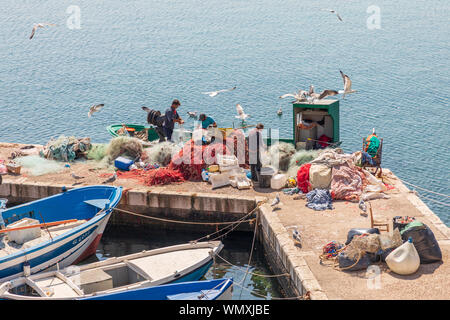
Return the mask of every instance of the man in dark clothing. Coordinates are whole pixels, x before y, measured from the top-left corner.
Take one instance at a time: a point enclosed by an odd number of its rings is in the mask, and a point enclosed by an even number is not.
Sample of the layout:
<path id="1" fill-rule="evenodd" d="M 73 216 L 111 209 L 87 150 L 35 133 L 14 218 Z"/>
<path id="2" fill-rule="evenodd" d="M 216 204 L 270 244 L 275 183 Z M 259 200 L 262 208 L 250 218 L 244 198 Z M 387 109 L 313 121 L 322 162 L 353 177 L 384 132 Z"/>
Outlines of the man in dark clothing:
<path id="1" fill-rule="evenodd" d="M 258 181 L 258 174 L 260 173 L 262 164 L 261 163 L 261 151 L 264 147 L 262 136 L 262 130 L 264 127 L 264 125 L 260 123 L 255 126 L 257 127 L 250 131 L 248 136 L 249 142 L 249 156 L 251 171 L 252 181 Z"/>
<path id="2" fill-rule="evenodd" d="M 171 107 L 166 110 L 165 114 L 164 125 L 163 123 L 164 134 L 169 142 L 170 141 L 174 142 L 172 140 L 172 135 L 174 127 L 174 123 L 177 122 L 182 125 L 184 122 L 180 117 L 178 114 L 176 109 L 180 106 L 180 104 L 179 100 L 175 99 L 172 103 Z"/>

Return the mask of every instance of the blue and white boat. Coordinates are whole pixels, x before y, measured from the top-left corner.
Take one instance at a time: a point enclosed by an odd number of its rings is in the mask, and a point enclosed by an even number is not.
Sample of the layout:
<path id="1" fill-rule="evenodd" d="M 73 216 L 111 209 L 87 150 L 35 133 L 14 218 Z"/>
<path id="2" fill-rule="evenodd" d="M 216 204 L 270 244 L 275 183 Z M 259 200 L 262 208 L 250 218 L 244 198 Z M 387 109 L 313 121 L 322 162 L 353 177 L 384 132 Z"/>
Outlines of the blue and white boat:
<path id="1" fill-rule="evenodd" d="M 223 279 L 218 279 L 198 281 L 182 282 L 132 290 L 123 291 L 123 292 L 98 295 L 86 298 L 82 298 L 81 300 L 201 300 L 232 300 L 233 279 L 229 278 L 221 278 Z"/>
<path id="2" fill-rule="evenodd" d="M 59 194 L 6 209 L 0 209 L 0 223 L 3 227 L 0 231 L 0 283 L 25 275 L 33 274 L 51 268 L 58 267 L 62 268 L 81 261 L 95 252 L 109 218 L 114 207 L 118 206 L 122 193 L 122 187 L 108 186 L 88 186 L 69 190 Z M 38 226 L 44 226 L 43 230 Z"/>
<path id="3" fill-rule="evenodd" d="M 125 297 L 129 292 L 144 288 L 153 287 L 171 283 L 194 281 L 201 279 L 213 263 L 213 259 L 224 246 L 219 240 L 209 242 L 194 242 L 144 251 L 119 257 L 113 257 L 97 262 L 76 266 L 71 266 L 61 269 L 24 276 L 7 281 L 0 285 L 0 298 L 16 300 L 54 300 L 79 299 L 107 295 L 111 294 Z M 169 291 L 177 294 L 182 292 Z"/>

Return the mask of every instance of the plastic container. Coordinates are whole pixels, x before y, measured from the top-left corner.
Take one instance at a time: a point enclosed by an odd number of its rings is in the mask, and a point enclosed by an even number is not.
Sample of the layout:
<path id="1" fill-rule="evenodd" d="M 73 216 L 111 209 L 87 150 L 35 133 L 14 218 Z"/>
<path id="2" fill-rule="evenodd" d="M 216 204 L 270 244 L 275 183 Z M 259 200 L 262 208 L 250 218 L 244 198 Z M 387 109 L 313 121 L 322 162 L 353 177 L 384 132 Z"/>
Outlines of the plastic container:
<path id="1" fill-rule="evenodd" d="M 284 188 L 285 184 L 286 186 L 287 178 L 285 174 L 276 174 L 271 177 L 270 187 L 273 189 L 278 190 Z"/>
<path id="2" fill-rule="evenodd" d="M 209 172 L 203 169 L 201 174 L 203 182 L 204 181 L 208 181 L 209 179 Z"/>
<path id="3" fill-rule="evenodd" d="M 262 188 L 270 188 L 271 183 L 271 179 L 272 177 L 275 173 L 275 169 L 271 167 L 262 167 L 259 173 L 258 172 L 258 177 L 259 187 Z"/>
<path id="4" fill-rule="evenodd" d="M 17 243 L 18 244 L 22 244 L 26 242 L 41 237 L 41 231 L 40 227 L 36 227 L 32 228 L 7 232 L 8 234 L 8 239 Z M 24 218 L 20 220 L 10 224 L 7 227 L 7 229 L 16 228 L 34 225 L 39 224 L 39 220 L 28 218 Z"/>
<path id="5" fill-rule="evenodd" d="M 210 181 L 212 185 L 212 189 L 218 188 L 223 186 L 230 185 L 231 183 L 228 174 L 218 173 L 214 173 L 209 175 L 209 181 Z"/>
<path id="6" fill-rule="evenodd" d="M 128 171 L 130 167 L 133 163 L 133 162 L 134 161 L 127 158 L 123 157 L 119 157 L 115 159 L 114 163 L 115 167 L 121 170 Z"/>
<path id="7" fill-rule="evenodd" d="M 408 241 L 403 244 L 391 252 L 386 258 L 386 262 L 389 268 L 394 272 L 401 275 L 409 275 L 415 273 L 418 269 L 420 265 L 420 258 L 417 251 L 414 246 L 412 242 L 412 238 L 409 238 Z"/>

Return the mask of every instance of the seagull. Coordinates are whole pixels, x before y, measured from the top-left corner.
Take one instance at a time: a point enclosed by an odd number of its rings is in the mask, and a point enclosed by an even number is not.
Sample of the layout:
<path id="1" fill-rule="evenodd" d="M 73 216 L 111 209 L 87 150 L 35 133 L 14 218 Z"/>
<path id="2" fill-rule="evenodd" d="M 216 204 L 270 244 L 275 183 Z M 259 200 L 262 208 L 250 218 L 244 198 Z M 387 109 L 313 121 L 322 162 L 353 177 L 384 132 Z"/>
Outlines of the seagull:
<path id="1" fill-rule="evenodd" d="M 206 94 L 210 96 L 211 97 L 217 96 L 220 93 L 231 91 L 235 89 L 236 89 L 236 85 L 235 87 L 229 89 L 225 89 L 216 91 L 208 92 L 203 92 L 203 94 Z"/>
<path id="2" fill-rule="evenodd" d="M 190 117 L 195 118 L 197 117 L 197 112 L 195 111 L 196 112 L 192 112 L 188 111 L 187 113 Z"/>
<path id="3" fill-rule="evenodd" d="M 101 110 L 104 106 L 104 104 L 97 104 L 99 105 L 94 105 L 90 107 L 88 114 L 88 117 L 91 117 L 94 112 L 97 112 Z"/>
<path id="4" fill-rule="evenodd" d="M 75 180 L 86 178 L 84 177 L 78 176 L 74 173 L 71 174 L 71 176 L 75 179 L 77 179 Z"/>
<path id="5" fill-rule="evenodd" d="M 306 98 L 308 94 L 309 93 L 303 90 L 299 90 L 298 93 L 290 94 L 285 94 L 280 96 L 279 98 L 282 99 L 288 97 L 294 97 L 296 100 L 291 103 L 298 102 L 306 101 Z"/>
<path id="6" fill-rule="evenodd" d="M 279 193 L 277 193 L 275 198 L 274 199 L 271 204 L 272 207 L 276 207 L 276 206 L 281 204 L 281 201 L 279 197 Z"/>
<path id="7" fill-rule="evenodd" d="M 364 201 L 365 200 L 361 199 L 358 205 L 358 206 L 365 214 L 367 211 L 367 206 Z"/>
<path id="8" fill-rule="evenodd" d="M 295 228 L 292 233 L 292 236 L 294 241 L 296 245 L 301 245 L 301 236 L 297 229 L 298 228 Z"/>
<path id="9" fill-rule="evenodd" d="M 236 105 L 236 111 L 237 109 L 238 116 L 234 116 L 237 118 L 242 120 L 243 122 L 248 116 L 249 118 L 249 115 L 244 113 L 244 111 L 241 105 L 239 104 Z"/>
<path id="10" fill-rule="evenodd" d="M 277 114 L 280 115 L 282 115 L 282 109 L 280 106 L 278 110 L 277 109 Z"/>
<path id="11" fill-rule="evenodd" d="M 36 23 L 38 24 L 34 24 L 34 26 L 32 30 L 32 32 L 29 38 L 31 40 L 34 36 L 37 29 L 38 28 L 44 28 L 46 26 L 56 26 L 55 24 L 49 23 Z"/>
<path id="12" fill-rule="evenodd" d="M 346 94 L 354 93 L 358 91 L 356 91 L 351 89 L 352 82 L 348 76 L 346 75 L 341 71 L 340 72 L 344 82 L 344 90 L 339 90 L 338 92 L 339 94 L 343 94 L 343 99 L 344 99 Z"/>
<path id="13" fill-rule="evenodd" d="M 148 114 L 151 110 L 151 109 L 145 106 L 140 107 L 142 108 L 142 110 L 146 111 Z"/>
<path id="14" fill-rule="evenodd" d="M 117 174 L 115 172 L 114 175 L 101 183 L 103 184 L 110 183 L 114 182 L 117 178 Z"/>
<path id="15" fill-rule="evenodd" d="M 331 90 L 327 89 L 328 90 L 324 90 L 319 94 L 320 93 L 315 93 L 313 84 L 312 86 L 311 84 L 310 86 L 308 94 L 308 96 L 312 99 L 308 99 L 309 102 L 315 102 L 313 101 L 317 99 L 319 100 L 323 99 L 328 96 L 333 96 L 339 94 L 339 92 L 335 90 Z"/>
<path id="16" fill-rule="evenodd" d="M 339 20 L 343 22 L 342 18 L 340 16 L 335 10 L 331 9 L 322 9 L 322 11 L 328 11 L 328 12 L 336 14 L 336 15 Z"/>

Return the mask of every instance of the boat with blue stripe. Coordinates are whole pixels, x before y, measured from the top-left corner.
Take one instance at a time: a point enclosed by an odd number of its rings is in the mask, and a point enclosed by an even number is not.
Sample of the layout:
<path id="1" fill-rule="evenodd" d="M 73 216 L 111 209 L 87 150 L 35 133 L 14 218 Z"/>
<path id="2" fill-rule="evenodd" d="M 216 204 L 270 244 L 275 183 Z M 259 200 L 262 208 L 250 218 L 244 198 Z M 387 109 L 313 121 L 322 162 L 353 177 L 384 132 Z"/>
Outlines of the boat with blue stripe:
<path id="1" fill-rule="evenodd" d="M 89 186 L 63 191 L 62 193 L 24 204 L 5 209 L 0 209 L 0 223 L 3 227 L 0 231 L 0 282 L 58 267 L 62 268 L 80 262 L 95 252 L 112 211 L 119 203 L 122 193 L 122 187 L 110 186 Z"/>
<path id="2" fill-rule="evenodd" d="M 215 257 L 224 246 L 219 240 L 209 242 L 193 242 L 139 252 L 119 257 L 114 257 L 88 264 L 66 267 L 66 268 L 19 277 L 5 282 L 0 285 L 0 298 L 16 300 L 54 300 L 79 299 L 106 295 L 124 293 L 119 296 L 126 296 L 128 292 L 139 289 L 158 286 L 171 283 L 176 284 L 193 281 L 197 281 L 204 276 L 213 263 Z M 198 291 L 193 289 L 184 293 Z"/>

